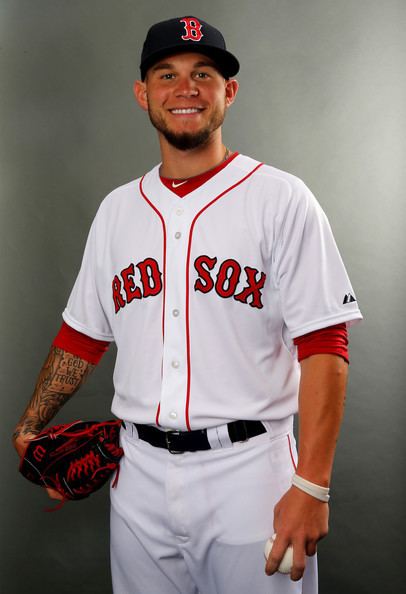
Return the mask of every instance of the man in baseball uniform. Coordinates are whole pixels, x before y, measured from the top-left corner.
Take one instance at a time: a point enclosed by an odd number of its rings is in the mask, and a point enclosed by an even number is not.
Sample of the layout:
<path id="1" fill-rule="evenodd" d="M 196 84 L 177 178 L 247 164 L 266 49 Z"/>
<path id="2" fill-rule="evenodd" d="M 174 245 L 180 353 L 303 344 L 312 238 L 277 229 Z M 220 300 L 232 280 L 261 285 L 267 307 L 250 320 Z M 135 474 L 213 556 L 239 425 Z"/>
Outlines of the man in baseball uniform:
<path id="1" fill-rule="evenodd" d="M 63 323 L 42 370 L 33 396 L 15 431 L 15 445 L 20 454 L 26 439 L 40 431 L 79 387 L 113 340 L 118 350 L 114 376 L 113 414 L 124 421 L 121 438 L 124 454 L 117 489 L 111 489 L 111 560 L 114 594 L 288 594 L 317 592 L 316 546 L 327 533 L 329 488 L 335 447 L 342 417 L 348 364 L 347 327 L 363 318 L 324 213 L 309 189 L 299 178 L 236 152 L 222 144 L 222 123 L 237 94 L 239 62 L 226 48 L 222 33 L 199 18 L 187 16 L 156 23 L 148 32 L 141 56 L 141 76 L 134 86 L 135 97 L 157 131 L 163 161 L 142 177 L 113 190 L 102 202 L 91 227 L 80 270 L 63 316 Z M 294 549 L 290 575 L 276 571 L 290 545 Z M 299 413 L 298 454 L 293 433 L 293 414 Z M 264 559 L 265 542 L 276 533 L 267 563 Z"/>

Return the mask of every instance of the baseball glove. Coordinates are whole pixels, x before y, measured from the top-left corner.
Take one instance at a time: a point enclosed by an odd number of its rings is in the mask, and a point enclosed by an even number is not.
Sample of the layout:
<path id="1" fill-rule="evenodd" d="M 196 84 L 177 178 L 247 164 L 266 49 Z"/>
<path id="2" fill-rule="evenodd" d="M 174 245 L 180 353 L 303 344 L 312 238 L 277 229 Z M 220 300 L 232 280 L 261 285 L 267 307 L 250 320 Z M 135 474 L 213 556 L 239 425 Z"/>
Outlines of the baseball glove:
<path id="1" fill-rule="evenodd" d="M 62 503 L 52 509 L 58 509 L 68 500 L 77 500 L 85 498 L 103 486 L 114 471 L 118 471 L 112 487 L 116 485 L 118 479 L 119 463 L 124 451 L 119 445 L 119 432 L 122 422 L 117 419 L 103 422 L 87 421 L 78 421 L 68 424 L 58 425 L 45 429 L 35 438 L 30 441 L 21 460 L 19 470 L 22 475 L 30 481 L 43 487 L 57 490 L 63 497 Z"/>

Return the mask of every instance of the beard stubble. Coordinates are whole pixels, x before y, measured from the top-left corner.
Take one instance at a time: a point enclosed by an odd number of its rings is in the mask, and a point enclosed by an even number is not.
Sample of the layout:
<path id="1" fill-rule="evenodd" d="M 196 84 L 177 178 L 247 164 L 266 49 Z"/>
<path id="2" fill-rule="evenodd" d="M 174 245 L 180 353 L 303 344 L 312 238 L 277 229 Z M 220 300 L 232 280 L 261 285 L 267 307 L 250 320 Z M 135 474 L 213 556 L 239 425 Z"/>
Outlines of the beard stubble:
<path id="1" fill-rule="evenodd" d="M 169 144 L 179 150 L 190 150 L 205 145 L 208 141 L 211 134 L 223 124 L 225 116 L 225 105 L 223 110 L 218 109 L 214 111 L 212 116 L 205 127 L 195 133 L 187 132 L 176 133 L 171 130 L 161 115 L 155 112 L 149 107 L 148 108 L 149 119 L 158 132 L 160 132 L 165 138 Z"/>

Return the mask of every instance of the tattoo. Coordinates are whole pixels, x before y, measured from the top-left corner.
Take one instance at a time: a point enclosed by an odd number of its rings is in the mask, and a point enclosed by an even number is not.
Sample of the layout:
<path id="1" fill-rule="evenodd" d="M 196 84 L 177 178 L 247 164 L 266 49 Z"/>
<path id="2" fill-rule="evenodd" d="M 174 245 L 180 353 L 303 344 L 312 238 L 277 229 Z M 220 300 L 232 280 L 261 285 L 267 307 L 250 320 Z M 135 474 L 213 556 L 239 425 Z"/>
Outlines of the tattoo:
<path id="1" fill-rule="evenodd" d="M 59 410 L 82 385 L 95 366 L 80 357 L 67 352 L 53 345 L 41 370 L 33 395 L 18 424 L 13 435 L 14 440 L 20 435 L 31 433 L 38 434 L 56 414 Z"/>

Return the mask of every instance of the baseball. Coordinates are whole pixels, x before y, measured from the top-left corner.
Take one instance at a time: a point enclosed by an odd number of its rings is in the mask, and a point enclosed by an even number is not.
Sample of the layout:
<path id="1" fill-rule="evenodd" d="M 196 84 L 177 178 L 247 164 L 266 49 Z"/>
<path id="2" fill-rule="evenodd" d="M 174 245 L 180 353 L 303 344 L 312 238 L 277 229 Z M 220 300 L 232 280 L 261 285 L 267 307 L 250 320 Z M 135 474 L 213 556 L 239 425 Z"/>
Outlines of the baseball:
<path id="1" fill-rule="evenodd" d="M 277 570 L 280 573 L 285 574 L 289 574 L 291 570 L 293 563 L 293 548 L 290 544 L 285 553 Z M 276 537 L 275 533 L 271 538 L 266 541 L 264 553 L 265 555 L 265 559 L 267 559 L 272 549 L 273 544 Z"/>

